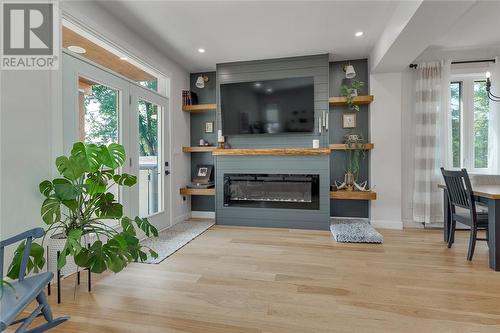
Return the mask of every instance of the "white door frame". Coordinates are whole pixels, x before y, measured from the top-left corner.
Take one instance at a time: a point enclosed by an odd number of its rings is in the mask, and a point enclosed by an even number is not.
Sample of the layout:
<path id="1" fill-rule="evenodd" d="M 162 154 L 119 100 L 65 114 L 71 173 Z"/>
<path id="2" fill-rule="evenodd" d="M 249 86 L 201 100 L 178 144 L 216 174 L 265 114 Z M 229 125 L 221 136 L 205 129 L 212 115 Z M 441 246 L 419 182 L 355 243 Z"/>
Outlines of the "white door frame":
<path id="1" fill-rule="evenodd" d="M 139 147 L 137 143 L 138 133 L 138 114 L 137 103 L 139 98 L 160 105 L 163 111 L 161 116 L 162 122 L 162 145 L 161 178 L 163 176 L 162 211 L 153 215 L 150 219 L 153 224 L 161 229 L 171 226 L 172 222 L 171 183 L 170 176 L 165 176 L 165 170 L 172 170 L 163 168 L 165 161 L 171 162 L 170 135 L 171 131 L 170 124 L 169 99 L 163 95 L 141 86 L 135 82 L 98 64 L 68 51 L 63 51 L 63 134 L 63 153 L 69 154 L 73 143 L 79 140 L 79 128 L 78 109 L 79 105 L 78 86 L 78 77 L 84 77 L 103 84 L 119 91 L 119 143 L 123 144 L 130 158 L 122 168 L 122 172 L 133 173 L 134 165 L 138 164 L 138 153 Z M 138 214 L 138 185 L 131 189 L 131 191 L 122 188 L 121 196 L 124 203 L 124 214 L 133 217 Z M 163 217 L 167 222 L 159 222 Z M 137 163 L 130 164 L 134 159 Z"/>

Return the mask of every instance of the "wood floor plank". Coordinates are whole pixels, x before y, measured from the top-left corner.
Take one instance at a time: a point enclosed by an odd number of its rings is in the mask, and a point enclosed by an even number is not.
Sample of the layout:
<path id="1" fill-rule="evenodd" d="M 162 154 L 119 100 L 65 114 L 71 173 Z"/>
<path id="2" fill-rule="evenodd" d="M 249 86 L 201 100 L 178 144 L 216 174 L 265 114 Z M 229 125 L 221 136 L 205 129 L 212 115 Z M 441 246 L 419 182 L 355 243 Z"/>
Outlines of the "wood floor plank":
<path id="1" fill-rule="evenodd" d="M 332 240 L 328 232 L 320 231 L 215 226 L 158 265 L 132 264 L 119 274 L 94 275 L 92 294 L 86 291 L 86 279 L 75 289 L 75 280 L 72 276 L 63 281 L 63 303 L 58 305 L 54 294 L 48 298 L 56 315 L 67 314 L 73 318 L 50 332 L 154 332 L 253 333 L 392 332 L 500 332 L 500 274 L 488 269 L 488 249 L 484 242 L 478 243 L 473 262 L 466 261 L 467 234 L 458 232 L 455 246 L 449 250 L 442 241 L 442 233 L 437 230 L 380 230 L 385 240 L 384 244 L 340 244 Z"/>

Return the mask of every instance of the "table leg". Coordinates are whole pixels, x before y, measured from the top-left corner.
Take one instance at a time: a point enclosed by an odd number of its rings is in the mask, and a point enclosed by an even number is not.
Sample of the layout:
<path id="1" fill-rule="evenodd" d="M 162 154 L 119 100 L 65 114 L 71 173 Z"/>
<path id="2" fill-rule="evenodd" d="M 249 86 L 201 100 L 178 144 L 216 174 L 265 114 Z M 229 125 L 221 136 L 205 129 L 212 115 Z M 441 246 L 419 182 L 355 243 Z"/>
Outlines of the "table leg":
<path id="1" fill-rule="evenodd" d="M 489 267 L 496 271 L 500 271 L 500 199 L 494 200 L 490 199 L 488 203 L 489 227 Z"/>
<path id="2" fill-rule="evenodd" d="M 448 242 L 449 237 L 449 233 L 451 222 L 451 215 L 448 196 L 447 189 L 443 189 L 443 210 L 444 214 L 443 225 L 443 237 L 445 242 Z"/>

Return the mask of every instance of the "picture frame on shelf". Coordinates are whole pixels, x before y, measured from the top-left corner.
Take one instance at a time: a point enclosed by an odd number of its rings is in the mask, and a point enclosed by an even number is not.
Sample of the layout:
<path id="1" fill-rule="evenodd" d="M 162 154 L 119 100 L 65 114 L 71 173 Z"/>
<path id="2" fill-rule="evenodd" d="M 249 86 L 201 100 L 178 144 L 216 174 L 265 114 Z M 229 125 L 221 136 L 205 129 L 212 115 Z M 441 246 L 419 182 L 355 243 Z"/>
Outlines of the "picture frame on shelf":
<path id="1" fill-rule="evenodd" d="M 208 122 L 205 122 L 205 133 L 214 133 L 214 122 L 212 121 Z"/>
<path id="2" fill-rule="evenodd" d="M 349 129 L 356 128 L 357 124 L 357 117 L 356 113 L 347 113 L 343 114 L 343 119 L 342 124 L 344 129 Z"/>

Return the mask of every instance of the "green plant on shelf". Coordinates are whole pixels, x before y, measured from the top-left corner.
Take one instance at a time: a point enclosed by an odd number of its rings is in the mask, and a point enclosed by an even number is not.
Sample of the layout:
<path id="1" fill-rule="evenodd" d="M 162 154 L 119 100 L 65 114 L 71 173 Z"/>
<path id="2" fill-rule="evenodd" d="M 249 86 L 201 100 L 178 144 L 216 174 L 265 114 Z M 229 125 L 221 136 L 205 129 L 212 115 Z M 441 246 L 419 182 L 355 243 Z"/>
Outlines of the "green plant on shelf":
<path id="1" fill-rule="evenodd" d="M 359 112 L 360 109 L 358 105 L 354 104 L 354 97 L 358 96 L 358 93 L 360 89 L 364 87 L 364 82 L 356 80 L 352 80 L 350 85 L 345 84 L 341 86 L 341 95 L 345 97 L 346 97 L 347 104 L 349 108 L 350 109 Z"/>

